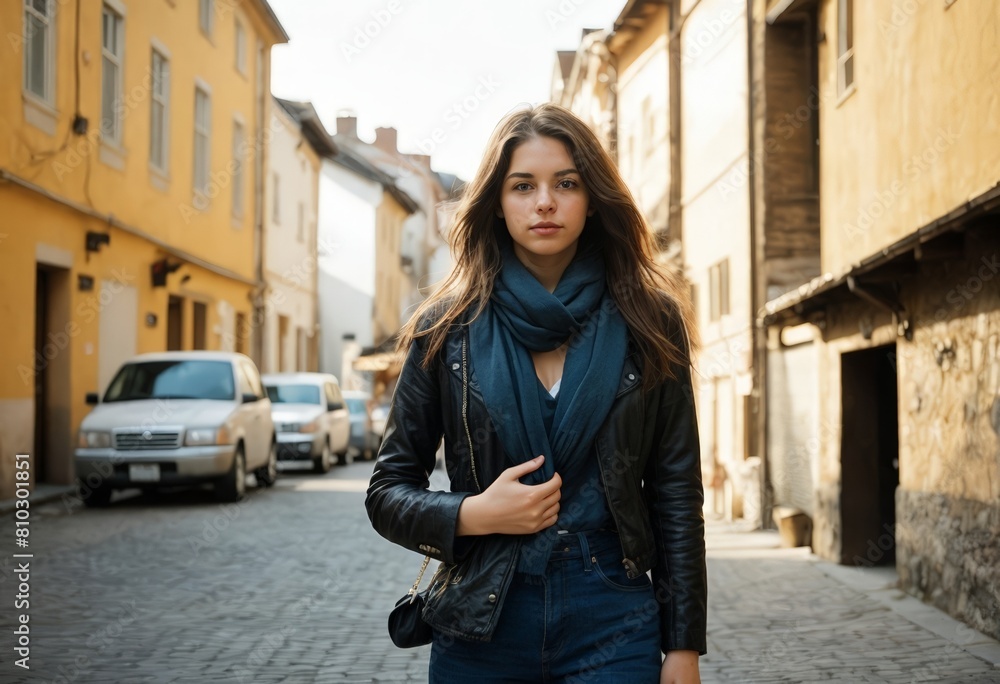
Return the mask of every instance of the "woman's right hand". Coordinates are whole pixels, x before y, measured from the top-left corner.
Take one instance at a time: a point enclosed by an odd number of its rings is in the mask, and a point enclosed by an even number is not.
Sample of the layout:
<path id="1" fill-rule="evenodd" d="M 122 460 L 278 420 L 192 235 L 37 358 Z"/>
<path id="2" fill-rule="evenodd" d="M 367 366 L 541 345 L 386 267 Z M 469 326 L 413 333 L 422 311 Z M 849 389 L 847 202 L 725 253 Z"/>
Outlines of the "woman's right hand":
<path id="1" fill-rule="evenodd" d="M 508 468 L 481 494 L 468 497 L 462 502 L 459 510 L 457 532 L 458 536 L 495 534 L 532 534 L 555 524 L 559 513 L 562 479 L 556 472 L 549 481 L 536 485 L 524 485 L 518 480 L 540 467 L 544 461 L 545 456 L 538 456 L 530 461 Z"/>

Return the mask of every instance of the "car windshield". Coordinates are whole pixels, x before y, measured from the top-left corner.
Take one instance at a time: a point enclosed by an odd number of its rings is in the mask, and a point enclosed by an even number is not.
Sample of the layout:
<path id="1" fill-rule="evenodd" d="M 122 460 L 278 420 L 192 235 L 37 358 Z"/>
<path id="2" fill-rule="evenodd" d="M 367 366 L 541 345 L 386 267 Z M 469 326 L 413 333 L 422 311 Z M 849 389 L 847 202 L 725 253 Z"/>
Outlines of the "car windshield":
<path id="1" fill-rule="evenodd" d="M 266 386 L 267 393 L 272 403 L 321 404 L 320 393 L 320 389 L 317 385 L 297 384 L 282 384 Z"/>
<path id="2" fill-rule="evenodd" d="M 363 414 L 367 412 L 366 402 L 364 399 L 356 398 L 346 398 L 346 405 L 350 413 Z"/>
<path id="3" fill-rule="evenodd" d="M 166 360 L 134 363 L 127 364 L 121 368 L 109 386 L 104 398 L 105 402 L 127 401 L 149 399 L 194 399 L 233 400 L 235 396 L 234 379 L 232 365 L 226 361 L 186 360 Z"/>

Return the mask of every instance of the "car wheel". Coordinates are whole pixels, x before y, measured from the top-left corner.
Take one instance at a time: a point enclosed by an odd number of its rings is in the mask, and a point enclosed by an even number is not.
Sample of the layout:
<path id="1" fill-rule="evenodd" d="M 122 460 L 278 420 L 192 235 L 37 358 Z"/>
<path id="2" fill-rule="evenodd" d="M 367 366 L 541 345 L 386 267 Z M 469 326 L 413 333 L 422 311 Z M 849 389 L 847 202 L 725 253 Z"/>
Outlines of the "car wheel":
<path id="1" fill-rule="evenodd" d="M 245 458 L 242 445 L 236 451 L 231 468 L 215 485 L 215 494 L 217 499 L 226 502 L 235 502 L 241 500 L 245 494 L 245 481 L 246 477 Z"/>
<path id="2" fill-rule="evenodd" d="M 353 460 L 349 453 L 349 447 L 345 447 L 345 449 L 341 451 L 336 453 L 338 466 L 345 466 L 351 464 Z"/>
<path id="3" fill-rule="evenodd" d="M 322 474 L 329 472 L 332 464 L 333 458 L 332 452 L 330 448 L 329 443 L 325 441 L 323 447 L 321 454 L 317 456 L 313 459 L 315 473 Z"/>
<path id="4" fill-rule="evenodd" d="M 103 508 L 109 505 L 113 490 L 109 487 L 101 485 L 97 487 L 90 489 L 89 493 L 82 497 L 83 504 L 89 508 Z"/>
<path id="5" fill-rule="evenodd" d="M 266 487 L 270 487 L 274 485 L 277 479 L 277 447 L 275 442 L 271 442 L 267 463 L 255 471 L 255 475 L 259 485 Z"/>

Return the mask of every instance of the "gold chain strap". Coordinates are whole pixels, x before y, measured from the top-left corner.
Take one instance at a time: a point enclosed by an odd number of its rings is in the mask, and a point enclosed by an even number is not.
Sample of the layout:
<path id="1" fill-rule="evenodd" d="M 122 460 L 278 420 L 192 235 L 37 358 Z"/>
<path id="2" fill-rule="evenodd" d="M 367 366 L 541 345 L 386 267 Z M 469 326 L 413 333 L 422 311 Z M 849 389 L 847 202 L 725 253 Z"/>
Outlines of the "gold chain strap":
<path id="1" fill-rule="evenodd" d="M 421 581 L 427 567 L 431 559 L 430 554 L 424 557 L 422 565 L 416 580 L 408 592 L 410 599 L 409 603 L 413 603 L 416 599 Z"/>

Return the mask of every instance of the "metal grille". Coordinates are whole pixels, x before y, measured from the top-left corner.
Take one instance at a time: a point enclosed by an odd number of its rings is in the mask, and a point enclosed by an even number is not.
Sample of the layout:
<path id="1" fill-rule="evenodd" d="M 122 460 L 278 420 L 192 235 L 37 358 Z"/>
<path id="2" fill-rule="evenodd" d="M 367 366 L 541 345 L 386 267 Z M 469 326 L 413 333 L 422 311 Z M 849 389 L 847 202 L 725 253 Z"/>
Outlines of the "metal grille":
<path id="1" fill-rule="evenodd" d="M 137 431 L 135 432 L 124 432 L 115 434 L 115 448 L 122 450 L 133 450 L 177 448 L 180 444 L 180 432 L 165 432 Z"/>

